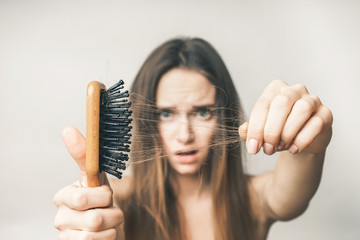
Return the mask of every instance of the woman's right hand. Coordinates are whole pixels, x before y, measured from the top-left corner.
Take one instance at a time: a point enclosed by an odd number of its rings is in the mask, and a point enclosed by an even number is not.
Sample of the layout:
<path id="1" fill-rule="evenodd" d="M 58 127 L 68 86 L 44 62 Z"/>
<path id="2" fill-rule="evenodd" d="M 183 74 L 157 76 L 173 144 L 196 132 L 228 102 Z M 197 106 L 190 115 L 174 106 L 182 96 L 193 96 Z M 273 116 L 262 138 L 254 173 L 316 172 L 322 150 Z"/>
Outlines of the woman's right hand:
<path id="1" fill-rule="evenodd" d="M 54 225 L 59 231 L 58 239 L 117 239 L 119 227 L 123 220 L 123 214 L 120 208 L 113 206 L 112 202 L 113 194 L 111 189 L 108 184 L 105 174 L 101 174 L 101 180 L 102 186 L 93 188 L 84 187 L 86 183 L 85 160 L 85 150 L 86 146 L 85 139 L 78 130 L 72 127 L 64 128 L 63 135 L 63 140 L 68 150 L 79 166 L 81 174 L 81 180 L 74 183 L 63 188 L 57 192 L 54 198 L 54 202 L 58 209 Z"/>

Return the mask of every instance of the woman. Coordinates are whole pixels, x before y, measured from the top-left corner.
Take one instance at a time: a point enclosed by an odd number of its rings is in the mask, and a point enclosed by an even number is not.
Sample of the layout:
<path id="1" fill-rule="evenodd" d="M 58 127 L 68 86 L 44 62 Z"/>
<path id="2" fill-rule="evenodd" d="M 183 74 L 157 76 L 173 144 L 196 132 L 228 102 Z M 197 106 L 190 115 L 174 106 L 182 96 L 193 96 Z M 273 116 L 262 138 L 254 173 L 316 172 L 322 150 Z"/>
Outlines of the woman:
<path id="1" fill-rule="evenodd" d="M 309 94 L 303 85 L 290 86 L 282 80 L 273 81 L 263 92 L 252 111 L 248 124 L 246 147 L 250 154 L 257 154 L 262 147 L 264 152 L 269 155 L 281 150 L 275 170 L 259 176 L 248 176 L 243 172 L 241 143 L 238 134 L 239 124 L 244 121 L 239 99 L 229 73 L 220 57 L 210 44 L 200 39 L 176 39 L 167 42 L 155 49 L 142 66 L 133 84 L 131 91 L 134 114 L 134 136 L 131 151 L 132 177 L 110 181 L 113 192 L 107 186 L 107 178 L 103 176 L 103 186 L 92 189 L 84 187 L 78 182 L 59 191 L 53 200 L 59 209 L 54 224 L 60 230 L 59 239 L 79 239 L 81 235 L 98 239 L 162 239 L 265 239 L 271 224 L 278 220 L 289 220 L 299 215 L 304 211 L 319 185 L 325 152 L 331 137 L 332 114 L 329 109 L 322 105 L 318 97 Z M 66 128 L 63 133 L 65 144 L 78 164 L 84 178 L 84 139 L 75 128 Z"/>

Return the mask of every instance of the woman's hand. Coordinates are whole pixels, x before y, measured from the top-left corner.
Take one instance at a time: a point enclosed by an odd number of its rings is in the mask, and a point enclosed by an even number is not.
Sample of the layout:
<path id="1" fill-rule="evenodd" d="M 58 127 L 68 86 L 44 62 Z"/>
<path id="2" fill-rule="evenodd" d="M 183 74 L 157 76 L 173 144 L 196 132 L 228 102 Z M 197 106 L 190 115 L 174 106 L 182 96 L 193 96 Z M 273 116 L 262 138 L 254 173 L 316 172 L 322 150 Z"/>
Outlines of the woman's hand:
<path id="1" fill-rule="evenodd" d="M 84 187 L 86 183 L 85 162 L 85 138 L 74 128 L 66 128 L 63 132 L 63 139 L 66 146 L 72 156 L 78 164 L 81 172 L 81 180 L 71 185 L 65 187 L 56 193 L 54 198 L 54 202 L 58 209 L 55 219 L 55 226 L 59 231 L 59 239 L 117 239 L 117 229 L 123 221 L 123 213 L 119 208 L 112 205 L 112 200 L 113 194 L 111 189 L 108 184 L 105 174 L 102 174 L 101 181 L 103 185 L 94 188 Z"/>
<path id="2" fill-rule="evenodd" d="M 299 84 L 290 86 L 285 82 L 281 80 L 275 80 L 267 86 L 255 105 L 251 113 L 248 126 L 241 126 L 239 130 L 240 134 L 246 130 L 247 134 L 247 149 L 250 154 L 257 154 L 262 146 L 266 154 L 270 155 L 278 151 L 284 150 L 288 149 L 289 152 L 295 154 L 299 152 L 317 153 L 324 152 L 331 139 L 333 117 L 331 111 L 321 103 L 320 99 L 316 96 L 309 94 L 305 86 Z"/>

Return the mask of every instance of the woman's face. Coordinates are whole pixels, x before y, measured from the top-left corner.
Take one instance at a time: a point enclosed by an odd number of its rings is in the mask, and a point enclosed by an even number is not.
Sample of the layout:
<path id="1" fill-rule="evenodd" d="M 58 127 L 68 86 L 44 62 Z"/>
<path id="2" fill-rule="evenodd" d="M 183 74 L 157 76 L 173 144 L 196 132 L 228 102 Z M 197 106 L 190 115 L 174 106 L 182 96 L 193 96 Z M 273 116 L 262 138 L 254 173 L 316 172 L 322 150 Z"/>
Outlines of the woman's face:
<path id="1" fill-rule="evenodd" d="M 216 117 L 213 113 L 215 105 L 215 87 L 208 80 L 205 76 L 194 70 L 176 68 L 169 71 L 162 76 L 157 87 L 156 98 L 156 106 L 158 111 L 159 121 L 158 127 L 161 138 L 162 144 L 171 166 L 178 173 L 184 175 L 191 175 L 196 174 L 201 166 L 206 160 L 209 150 L 209 146 L 217 121 Z"/>

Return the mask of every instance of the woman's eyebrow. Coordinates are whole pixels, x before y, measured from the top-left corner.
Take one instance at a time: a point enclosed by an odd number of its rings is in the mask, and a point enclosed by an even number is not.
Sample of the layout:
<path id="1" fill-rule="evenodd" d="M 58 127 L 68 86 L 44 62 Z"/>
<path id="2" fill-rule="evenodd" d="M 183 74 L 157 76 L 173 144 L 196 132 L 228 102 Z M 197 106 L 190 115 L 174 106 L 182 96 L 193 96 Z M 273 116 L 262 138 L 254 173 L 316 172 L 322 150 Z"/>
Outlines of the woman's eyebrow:
<path id="1" fill-rule="evenodd" d="M 174 111 L 176 108 L 172 106 L 167 106 L 169 107 L 165 106 L 156 106 L 155 110 L 156 109 L 158 111 Z"/>
<path id="2" fill-rule="evenodd" d="M 205 105 L 199 105 L 193 106 L 194 111 L 195 110 L 204 109 L 213 109 L 215 108 L 215 104 L 207 104 Z"/>
<path id="3" fill-rule="evenodd" d="M 206 109 L 211 110 L 215 109 L 215 104 L 205 104 L 203 105 L 198 105 L 192 106 L 191 111 L 194 111 Z M 156 106 L 156 111 L 176 111 L 177 107 L 175 106 Z"/>

